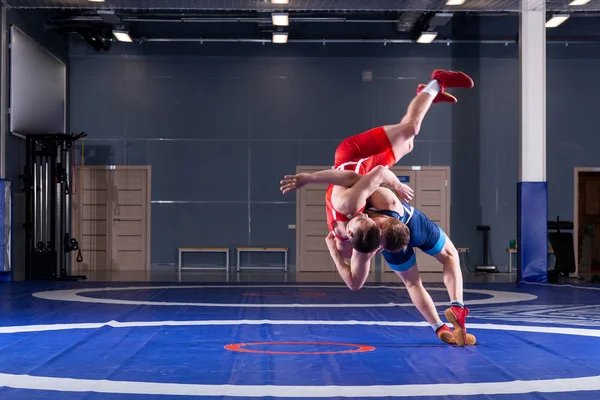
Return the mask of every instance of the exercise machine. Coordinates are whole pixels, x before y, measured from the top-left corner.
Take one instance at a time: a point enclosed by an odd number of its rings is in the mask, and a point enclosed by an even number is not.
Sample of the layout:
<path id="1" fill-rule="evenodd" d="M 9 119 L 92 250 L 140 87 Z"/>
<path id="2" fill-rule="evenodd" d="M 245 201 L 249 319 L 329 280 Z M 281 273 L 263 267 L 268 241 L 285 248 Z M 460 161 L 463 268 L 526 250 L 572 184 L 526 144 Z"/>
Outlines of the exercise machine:
<path id="1" fill-rule="evenodd" d="M 26 233 L 26 279 L 31 280 L 75 280 L 86 279 L 85 276 L 71 276 L 71 252 L 79 249 L 79 242 L 71 236 L 72 168 L 71 156 L 73 143 L 87 135 L 83 133 L 77 134 L 34 134 L 26 136 L 26 163 L 22 177 L 26 194 L 26 221 L 24 225 Z"/>
<path id="2" fill-rule="evenodd" d="M 555 266 L 553 272 L 549 270 L 548 275 L 549 281 L 554 282 L 557 280 L 560 275 L 568 277 L 570 273 L 574 273 L 576 269 L 573 234 L 572 232 L 563 232 L 566 231 L 571 231 L 575 228 L 573 222 L 569 221 L 560 221 L 558 215 L 556 221 L 548 221 L 548 237 L 554 253 L 555 259 Z"/>
<path id="3" fill-rule="evenodd" d="M 483 226 L 479 225 L 481 226 L 477 226 L 477 230 L 483 232 L 483 263 L 475 268 L 479 272 L 497 272 L 498 270 L 496 266 L 489 263 L 488 258 L 490 253 L 489 248 L 489 231 L 491 230 L 490 226 Z"/>

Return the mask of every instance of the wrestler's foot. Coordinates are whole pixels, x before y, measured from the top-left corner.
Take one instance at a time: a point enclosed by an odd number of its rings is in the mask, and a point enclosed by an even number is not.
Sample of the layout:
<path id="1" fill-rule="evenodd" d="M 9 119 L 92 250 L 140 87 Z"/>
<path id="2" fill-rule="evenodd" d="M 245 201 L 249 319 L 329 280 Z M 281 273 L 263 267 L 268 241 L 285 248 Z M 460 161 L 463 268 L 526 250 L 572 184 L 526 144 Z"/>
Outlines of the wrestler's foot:
<path id="1" fill-rule="evenodd" d="M 469 312 L 469 308 L 463 308 L 459 306 L 452 306 L 445 310 L 445 315 L 449 322 L 453 324 L 454 330 L 454 337 L 458 346 L 465 346 L 467 342 L 467 332 L 465 324 L 466 317 Z"/>
<path id="2" fill-rule="evenodd" d="M 451 94 L 447 93 L 442 90 L 440 90 L 436 96 L 433 101 L 433 103 L 444 102 L 453 103 L 457 103 L 457 99 L 453 96 Z M 417 90 L 417 95 L 421 93 L 426 86 L 425 84 L 419 84 Z"/>
<path id="3" fill-rule="evenodd" d="M 433 80 L 437 80 L 439 84 L 442 91 L 447 88 L 473 88 L 474 84 L 473 80 L 467 75 L 460 71 L 450 71 L 437 69 L 432 72 L 431 79 Z"/>
<path id="4" fill-rule="evenodd" d="M 448 326 L 444 324 L 436 331 L 437 336 L 442 342 L 453 345 L 457 344 L 456 340 L 453 333 Z M 467 334 L 466 341 L 466 345 L 470 346 L 475 345 L 476 341 L 476 337 L 471 334 Z"/>

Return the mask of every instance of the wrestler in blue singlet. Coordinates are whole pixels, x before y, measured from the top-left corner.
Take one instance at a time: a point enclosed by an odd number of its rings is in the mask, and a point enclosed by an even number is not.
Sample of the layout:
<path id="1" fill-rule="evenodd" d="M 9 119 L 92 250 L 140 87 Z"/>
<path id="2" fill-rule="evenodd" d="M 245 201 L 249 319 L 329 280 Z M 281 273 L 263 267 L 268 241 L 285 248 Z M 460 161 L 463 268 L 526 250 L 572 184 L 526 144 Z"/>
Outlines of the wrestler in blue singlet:
<path id="1" fill-rule="evenodd" d="M 398 212 L 390 210 L 380 210 L 373 207 L 367 207 L 367 210 L 373 211 L 397 219 L 406 224 L 410 231 L 410 239 L 406 250 L 397 252 L 382 251 L 383 256 L 392 270 L 400 272 L 407 271 L 415 265 L 416 259 L 414 252 L 415 247 L 420 249 L 429 255 L 434 256 L 441 252 L 447 239 L 445 232 L 436 224 L 428 218 L 419 210 L 401 201 L 404 211 L 404 215 L 400 216 Z"/>

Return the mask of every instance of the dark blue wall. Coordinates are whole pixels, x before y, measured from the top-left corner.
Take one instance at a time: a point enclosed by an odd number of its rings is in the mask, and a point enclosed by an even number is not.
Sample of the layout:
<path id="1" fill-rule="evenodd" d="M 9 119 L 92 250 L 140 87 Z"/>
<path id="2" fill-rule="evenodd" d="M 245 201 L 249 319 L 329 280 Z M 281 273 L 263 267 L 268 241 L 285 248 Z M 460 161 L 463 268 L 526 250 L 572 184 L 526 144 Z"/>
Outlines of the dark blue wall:
<path id="1" fill-rule="evenodd" d="M 505 249 L 516 236 L 516 184 L 518 180 L 519 88 L 518 46 L 514 44 L 459 46 L 371 46 L 175 45 L 117 45 L 110 54 L 93 53 L 77 42 L 71 44 L 71 130 L 85 130 L 90 135 L 85 145 L 87 164 L 149 164 L 153 166 L 152 199 L 152 263 L 175 263 L 177 246 L 295 246 L 295 232 L 286 227 L 295 222 L 295 196 L 281 196 L 277 183 L 282 174 L 294 172 L 296 165 L 331 165 L 335 146 L 345 137 L 375 126 L 399 121 L 418 84 L 427 81 L 432 68 L 462 69 L 476 78 L 476 90 L 454 92 L 460 100 L 457 105 L 435 105 L 429 113 L 413 150 L 399 165 L 450 165 L 452 169 L 452 239 L 457 246 L 471 248 L 471 264 L 481 263 L 481 237 L 474 227 L 480 224 L 491 225 L 492 262 L 506 266 Z M 549 217 L 573 218 L 573 166 L 600 165 L 595 149 L 596 131 L 594 94 L 598 86 L 595 78 L 600 62 L 589 47 L 548 45 L 548 151 Z M 361 71 L 373 70 L 374 83 L 361 83 Z"/>
<path id="2" fill-rule="evenodd" d="M 451 58 L 388 58 L 309 56 L 296 57 L 265 54 L 256 57 L 167 55 L 161 54 L 149 56 L 116 54 L 100 55 L 81 54 L 74 50 L 71 54 L 71 126 L 74 131 L 86 130 L 90 137 L 85 141 L 86 164 L 150 164 L 153 168 L 152 197 L 153 263 L 174 263 L 177 247 L 200 246 L 285 246 L 291 249 L 290 259 L 295 260 L 295 231 L 287 228 L 295 222 L 295 195 L 280 195 L 278 182 L 285 173 L 294 173 L 297 165 L 331 165 L 336 145 L 346 137 L 382 124 L 395 123 L 401 119 L 418 83 L 427 81 L 433 68 L 451 68 Z M 451 161 L 451 106 L 441 105 L 432 109 L 420 135 L 422 140 L 413 152 L 400 163 L 406 165 L 449 165 Z M 375 79 L 374 83 L 362 83 L 362 70 L 372 70 Z"/>

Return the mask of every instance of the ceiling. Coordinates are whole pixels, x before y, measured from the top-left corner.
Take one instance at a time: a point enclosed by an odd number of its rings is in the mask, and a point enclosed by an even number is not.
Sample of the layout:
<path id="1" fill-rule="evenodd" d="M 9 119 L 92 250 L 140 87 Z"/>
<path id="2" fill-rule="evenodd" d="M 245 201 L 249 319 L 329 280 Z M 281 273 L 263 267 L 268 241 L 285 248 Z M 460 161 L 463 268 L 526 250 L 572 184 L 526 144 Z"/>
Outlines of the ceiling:
<path id="1" fill-rule="evenodd" d="M 519 0 L 466 0 L 463 5 L 453 6 L 445 6 L 446 0 L 290 0 L 288 5 L 273 5 L 270 1 L 264 0 L 106 0 L 102 2 L 94 2 L 87 0 L 2 0 L 7 6 L 17 8 L 60 8 L 83 9 L 113 9 L 146 10 L 217 10 L 240 11 L 265 11 L 284 8 L 288 10 L 305 11 L 342 11 L 346 12 L 367 11 L 461 11 L 510 11 L 515 12 L 519 10 Z M 593 0 L 584 6 L 568 7 L 569 0 L 548 0 L 546 4 L 547 11 L 563 11 L 568 8 L 574 11 L 600 11 L 600 1 Z"/>
<path id="2" fill-rule="evenodd" d="M 424 30 L 438 33 L 436 40 L 448 42 L 473 41 L 517 41 L 519 26 L 519 0 L 466 0 L 462 6 L 446 6 L 446 0 L 290 0 L 288 5 L 273 5 L 270 0 L 107 0 L 100 2 L 85 0 L 0 0 L 9 8 L 18 9 L 22 12 L 44 9 L 48 16 L 46 27 L 51 30 L 76 34 L 97 50 L 109 50 L 114 38 L 112 32 L 117 29 L 127 30 L 134 41 L 147 42 L 211 42 L 270 42 L 274 31 L 283 31 L 289 33 L 289 42 L 342 42 L 413 43 Z M 546 0 L 547 14 L 570 12 L 571 18 L 559 27 L 548 31 L 548 40 L 583 40 L 600 42 L 600 0 L 592 0 L 585 5 L 572 7 L 567 4 L 572 0 Z M 290 23 L 288 27 L 274 27 L 271 20 L 272 11 L 284 11 L 289 13 Z"/>

